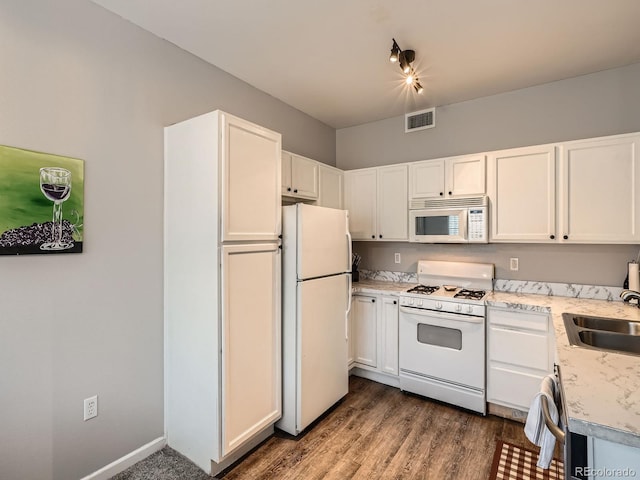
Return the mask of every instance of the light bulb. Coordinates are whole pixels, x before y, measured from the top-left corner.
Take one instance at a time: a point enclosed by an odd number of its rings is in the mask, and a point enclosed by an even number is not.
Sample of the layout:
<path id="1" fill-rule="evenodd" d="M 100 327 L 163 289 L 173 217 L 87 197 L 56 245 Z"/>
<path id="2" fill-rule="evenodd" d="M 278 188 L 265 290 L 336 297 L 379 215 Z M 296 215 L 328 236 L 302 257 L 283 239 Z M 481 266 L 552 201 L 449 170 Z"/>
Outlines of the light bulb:
<path id="1" fill-rule="evenodd" d="M 414 77 L 411 74 L 406 77 L 405 81 L 407 85 L 411 85 L 414 81 Z"/>
<path id="2" fill-rule="evenodd" d="M 419 82 L 417 80 L 414 85 L 414 88 L 418 94 L 422 94 L 423 92 L 423 88 Z"/>

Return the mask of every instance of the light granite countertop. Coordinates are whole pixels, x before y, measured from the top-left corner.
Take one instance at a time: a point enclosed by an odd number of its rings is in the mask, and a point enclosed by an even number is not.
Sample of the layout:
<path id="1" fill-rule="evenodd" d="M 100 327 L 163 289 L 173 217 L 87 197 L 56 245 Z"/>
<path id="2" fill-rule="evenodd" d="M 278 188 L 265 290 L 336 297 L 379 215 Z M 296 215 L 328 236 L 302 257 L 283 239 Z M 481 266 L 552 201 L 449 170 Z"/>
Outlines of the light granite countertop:
<path id="1" fill-rule="evenodd" d="M 528 311 L 551 312 L 556 342 L 556 358 L 560 367 L 567 406 L 570 431 L 640 448 L 640 357 L 599 351 L 569 345 L 561 313 L 567 312 L 579 314 L 612 317 L 640 321 L 640 309 L 622 302 L 533 294 L 522 294 L 495 291 L 486 296 L 486 305 Z M 353 284 L 353 293 L 371 293 L 394 294 L 402 293 L 415 284 L 394 282 L 364 280 Z"/>

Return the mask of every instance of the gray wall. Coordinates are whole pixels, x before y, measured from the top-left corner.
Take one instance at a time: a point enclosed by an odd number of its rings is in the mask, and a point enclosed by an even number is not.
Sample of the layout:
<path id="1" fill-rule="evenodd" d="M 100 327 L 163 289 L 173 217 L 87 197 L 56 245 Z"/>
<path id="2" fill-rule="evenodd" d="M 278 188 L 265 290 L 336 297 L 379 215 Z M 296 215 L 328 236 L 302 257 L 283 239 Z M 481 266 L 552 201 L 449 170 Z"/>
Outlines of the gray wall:
<path id="1" fill-rule="evenodd" d="M 336 134 L 337 166 L 345 170 L 517 147 L 614 134 L 640 131 L 640 63 L 632 65 L 460 103 L 436 108 L 436 128 L 404 134 L 404 116 L 338 130 Z"/>
<path id="2" fill-rule="evenodd" d="M 607 135 L 640 131 L 640 63 L 624 67 L 437 108 L 435 128 L 404 134 L 404 117 L 397 117 L 337 131 L 337 165 L 345 170 L 531 145 Z M 500 244 L 477 246 L 358 242 L 353 249 L 363 255 L 363 268 L 415 272 L 415 262 L 420 259 L 458 260 L 496 263 L 497 278 L 621 286 L 625 275 L 626 262 L 636 257 L 639 246 Z M 509 257 L 520 257 L 520 269 L 517 273 L 508 270 Z M 402 253 L 403 262 L 399 265 L 393 263 L 394 252 Z"/>
<path id="3" fill-rule="evenodd" d="M 74 255 L 0 256 L 0 478 L 8 480 L 80 479 L 163 434 L 163 269 L 162 265 L 163 207 L 163 126 L 219 108 L 283 133 L 283 148 L 335 165 L 335 131 L 296 110 L 130 24 L 86 0 L 3 0 L 0 4 L 0 144 L 77 157 L 85 160 L 85 253 Z M 99 394 L 99 417 L 82 422 L 83 398 Z"/>
<path id="4" fill-rule="evenodd" d="M 353 251 L 362 255 L 361 269 L 396 271 L 416 273 L 417 260 L 437 260 L 494 263 L 496 278 L 522 280 L 622 287 L 626 275 L 627 263 L 636 258 L 640 245 L 540 245 L 530 244 L 442 245 L 420 244 L 396 242 L 354 242 Z M 519 259 L 519 271 L 509 271 L 509 260 L 512 256 Z M 401 254 L 401 264 L 394 264 L 394 256 L 396 252 Z"/>

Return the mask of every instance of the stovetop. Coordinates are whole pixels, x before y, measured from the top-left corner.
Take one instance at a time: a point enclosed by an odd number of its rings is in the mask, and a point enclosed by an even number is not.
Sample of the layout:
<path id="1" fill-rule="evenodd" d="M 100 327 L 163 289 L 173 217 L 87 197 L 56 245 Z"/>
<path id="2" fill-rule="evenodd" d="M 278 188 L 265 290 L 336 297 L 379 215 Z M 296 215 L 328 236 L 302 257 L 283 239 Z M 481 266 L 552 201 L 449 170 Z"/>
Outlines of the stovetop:
<path id="1" fill-rule="evenodd" d="M 475 315 L 484 315 L 484 298 L 487 292 L 492 290 L 493 284 L 493 264 L 476 264 L 459 262 L 421 261 L 418 264 L 418 277 L 419 285 L 402 294 L 400 304 L 409 307 Z"/>
<path id="2" fill-rule="evenodd" d="M 483 304 L 483 300 L 487 292 L 483 290 L 467 289 L 459 287 L 446 286 L 424 285 L 419 284 L 403 293 L 404 296 L 422 299 L 445 301 L 451 301 L 464 303 Z"/>

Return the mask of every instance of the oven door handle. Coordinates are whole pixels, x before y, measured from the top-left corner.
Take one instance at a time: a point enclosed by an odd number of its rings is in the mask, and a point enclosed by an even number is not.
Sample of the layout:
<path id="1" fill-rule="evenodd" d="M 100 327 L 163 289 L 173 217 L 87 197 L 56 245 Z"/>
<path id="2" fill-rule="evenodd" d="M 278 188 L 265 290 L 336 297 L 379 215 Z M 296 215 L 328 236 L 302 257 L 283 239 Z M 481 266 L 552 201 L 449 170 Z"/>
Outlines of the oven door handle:
<path id="1" fill-rule="evenodd" d="M 548 402 L 548 398 L 544 395 L 540 398 L 541 404 L 540 402 L 542 412 L 544 419 L 545 425 L 553 435 L 560 443 L 564 444 L 565 438 L 565 433 L 551 418 Z"/>
<path id="2" fill-rule="evenodd" d="M 453 313 L 422 309 L 413 307 L 400 306 L 400 312 L 419 317 L 423 316 L 425 317 L 438 318 L 460 322 L 476 324 L 483 324 L 485 321 L 484 317 L 480 317 Z"/>

